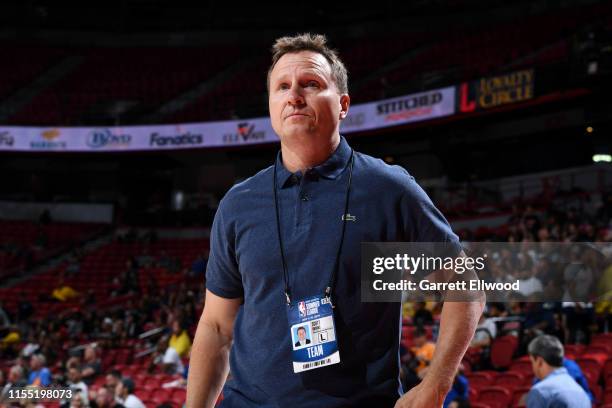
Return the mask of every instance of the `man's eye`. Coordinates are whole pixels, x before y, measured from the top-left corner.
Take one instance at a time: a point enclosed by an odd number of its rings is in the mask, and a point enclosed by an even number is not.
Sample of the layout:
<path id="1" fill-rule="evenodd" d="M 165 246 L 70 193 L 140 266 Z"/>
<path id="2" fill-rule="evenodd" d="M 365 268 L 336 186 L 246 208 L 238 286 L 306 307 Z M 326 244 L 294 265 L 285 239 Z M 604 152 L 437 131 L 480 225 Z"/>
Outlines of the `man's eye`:
<path id="1" fill-rule="evenodd" d="M 285 83 L 283 83 L 279 85 L 279 88 L 280 90 L 284 90 L 289 89 L 289 85 Z"/>
<path id="2" fill-rule="evenodd" d="M 314 87 L 318 88 L 319 87 L 319 83 L 315 81 L 308 81 L 307 86 L 310 87 Z"/>

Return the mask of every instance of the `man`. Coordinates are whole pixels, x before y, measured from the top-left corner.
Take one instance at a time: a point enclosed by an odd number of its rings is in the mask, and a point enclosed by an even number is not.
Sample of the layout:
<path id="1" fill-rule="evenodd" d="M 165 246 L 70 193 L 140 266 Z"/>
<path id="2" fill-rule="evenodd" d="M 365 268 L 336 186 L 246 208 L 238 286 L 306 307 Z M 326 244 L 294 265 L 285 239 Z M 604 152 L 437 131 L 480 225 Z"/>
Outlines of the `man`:
<path id="1" fill-rule="evenodd" d="M 46 361 L 45 357 L 41 354 L 33 354 L 30 359 L 30 366 L 31 370 L 28 379 L 28 385 L 40 387 L 40 386 L 45 387 L 49 386 L 51 383 L 51 373 L 49 369 L 45 367 Z"/>
<path id="2" fill-rule="evenodd" d="M 404 169 L 353 151 L 339 132 L 340 121 L 346 117 L 350 104 L 346 69 L 334 51 L 328 48 L 324 36 L 305 34 L 277 39 L 268 76 L 269 108 L 272 126 L 280 138 L 281 150 L 274 165 L 233 187 L 220 203 L 211 232 L 211 247 L 206 276 L 206 303 L 194 340 L 188 381 L 187 404 L 189 408 L 213 407 L 224 384 L 231 365 L 232 377 L 225 386 L 222 407 L 334 407 L 361 406 L 422 408 L 440 406 L 452 384 L 456 370 L 472 336 L 483 306 L 481 302 L 447 303 L 443 309 L 439 344 L 428 374 L 421 384 L 400 399 L 399 350 L 401 311 L 399 303 L 362 303 L 360 295 L 360 243 L 367 241 L 412 241 L 453 243 L 457 254 L 461 251 L 457 237 L 424 192 Z M 297 312 L 296 303 L 324 294 L 331 300 L 340 362 L 295 374 L 294 355 L 292 344 L 288 310 Z"/>
<path id="3" fill-rule="evenodd" d="M 84 382 L 89 385 L 93 382 L 96 377 L 100 374 L 101 370 L 101 361 L 97 356 L 96 351 L 93 347 L 87 346 L 84 350 L 83 363 L 82 370 L 81 374 Z"/>
<path id="4" fill-rule="evenodd" d="M 0 401 L 8 397 L 8 393 L 11 388 L 16 387 L 24 387 L 28 384 L 25 379 L 24 370 L 20 365 L 15 365 L 10 368 L 6 384 L 0 389 Z"/>
<path id="5" fill-rule="evenodd" d="M 541 381 L 534 385 L 527 396 L 527 408 L 545 408 L 549 407 L 562 408 L 591 408 L 591 402 L 587 394 L 568 373 L 563 365 L 564 349 L 562 344 L 556 337 L 548 335 L 541 335 L 532 340 L 528 346 L 528 350 L 534 374 Z"/>
<path id="6" fill-rule="evenodd" d="M 165 335 L 159 339 L 156 352 L 152 362 L 151 370 L 156 366 L 160 368 L 164 372 L 170 374 L 182 374 L 184 370 L 184 366 L 177 350 L 169 345 L 169 336 Z"/>
<path id="7" fill-rule="evenodd" d="M 297 330 L 298 340 L 295 344 L 295 347 L 300 347 L 311 343 L 310 339 L 306 338 L 306 329 L 303 327 L 299 327 Z"/>
<path id="8" fill-rule="evenodd" d="M 116 391 L 116 389 L 122 377 L 121 373 L 119 370 L 113 369 L 106 375 L 105 379 L 105 383 L 104 387 L 114 395 Z"/>
<path id="9" fill-rule="evenodd" d="M 119 404 L 115 401 L 115 393 L 110 391 L 106 388 L 103 387 L 98 390 L 95 398 L 90 404 L 90 408 L 122 408 L 123 406 Z"/>
<path id="10" fill-rule="evenodd" d="M 89 406 L 89 396 L 88 387 L 82 380 L 82 376 L 81 371 L 79 367 L 70 367 L 67 373 L 68 380 L 67 384 L 69 388 L 73 390 L 74 394 L 81 398 L 84 406 Z"/>
<path id="11" fill-rule="evenodd" d="M 116 392 L 117 402 L 122 405 L 126 408 L 146 408 L 142 401 L 135 395 L 133 394 L 135 387 L 135 385 L 132 379 L 128 377 L 124 377 L 117 385 Z"/>

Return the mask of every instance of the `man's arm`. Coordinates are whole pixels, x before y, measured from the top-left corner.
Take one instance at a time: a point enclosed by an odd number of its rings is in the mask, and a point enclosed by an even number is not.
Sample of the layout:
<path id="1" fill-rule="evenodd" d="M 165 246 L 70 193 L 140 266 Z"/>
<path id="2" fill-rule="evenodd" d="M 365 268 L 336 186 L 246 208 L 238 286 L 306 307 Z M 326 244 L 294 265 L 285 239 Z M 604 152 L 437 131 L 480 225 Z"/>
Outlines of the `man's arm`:
<path id="1" fill-rule="evenodd" d="M 445 397 L 451 387 L 459 365 L 472 338 L 478 321 L 484 307 L 484 300 L 471 302 L 445 302 L 442 311 L 440 325 L 440 330 L 433 359 L 422 382 L 397 401 L 396 408 L 438 408 L 442 406 Z"/>
<path id="2" fill-rule="evenodd" d="M 187 408 L 213 408 L 227 377 L 229 370 L 229 353 L 233 338 L 233 328 L 236 315 L 242 302 L 242 298 L 228 299 L 220 297 L 207 290 L 204 310 L 200 319 L 192 346 L 187 386 Z"/>

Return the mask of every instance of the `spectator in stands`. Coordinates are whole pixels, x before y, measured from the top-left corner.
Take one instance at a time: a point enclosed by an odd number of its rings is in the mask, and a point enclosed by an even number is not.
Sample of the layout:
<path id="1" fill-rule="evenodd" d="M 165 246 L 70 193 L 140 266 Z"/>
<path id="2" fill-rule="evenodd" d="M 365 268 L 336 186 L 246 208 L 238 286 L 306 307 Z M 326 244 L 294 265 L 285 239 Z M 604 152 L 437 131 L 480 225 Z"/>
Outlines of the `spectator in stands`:
<path id="1" fill-rule="evenodd" d="M 98 390 L 94 400 L 90 402 L 90 408 L 123 408 L 123 405 L 118 404 L 115 399 L 115 395 L 114 391 L 110 391 L 106 388 L 103 387 Z"/>
<path id="2" fill-rule="evenodd" d="M 126 408 L 146 408 L 142 401 L 135 395 L 134 396 L 135 385 L 132 379 L 128 377 L 124 377 L 118 384 L 116 390 L 116 396 L 118 400 L 117 402 L 122 405 Z"/>
<path id="3" fill-rule="evenodd" d="M 117 386 L 121 380 L 122 378 L 121 372 L 119 370 L 113 369 L 107 375 L 106 374 L 104 387 L 115 395 L 116 390 Z"/>
<path id="4" fill-rule="evenodd" d="M 524 327 L 524 335 L 528 341 L 541 334 L 549 334 L 556 331 L 556 323 L 554 315 L 554 304 L 550 303 L 540 303 L 528 302 L 524 312 L 525 319 L 523 327 Z"/>
<path id="5" fill-rule="evenodd" d="M 564 349 L 562 344 L 556 337 L 548 335 L 540 335 L 529 343 L 528 350 L 534 374 L 541 381 L 533 386 L 527 397 L 527 408 L 563 407 L 572 408 L 591 408 L 591 402 L 587 394 L 574 380 L 563 366 Z"/>
<path id="6" fill-rule="evenodd" d="M 172 323 L 172 335 L 169 341 L 169 345 L 175 349 L 181 358 L 186 357 L 189 353 L 191 346 L 191 340 L 184 324 L 179 319 L 175 319 Z"/>
<path id="7" fill-rule="evenodd" d="M 15 365 L 10 368 L 7 380 L 5 384 L 1 386 L 0 391 L 0 402 L 5 397 L 8 392 L 8 390 L 14 387 L 23 387 L 27 385 L 27 380 L 26 382 L 23 366 Z"/>
<path id="8" fill-rule="evenodd" d="M 457 400 L 463 401 L 467 400 L 469 396 L 469 383 L 467 378 L 460 372 L 458 372 L 454 380 L 453 385 L 451 389 L 447 395 L 444 401 L 443 408 L 447 408 L 450 407 L 452 402 Z"/>
<path id="9" fill-rule="evenodd" d="M 183 374 L 184 368 L 181 359 L 176 349 L 169 344 L 169 337 L 166 335 L 161 337 L 157 344 L 156 351 L 152 361 L 152 364 L 161 368 L 163 372 L 171 374 Z"/>
<path id="10" fill-rule="evenodd" d="M 522 260 L 520 265 L 521 269 L 519 273 L 519 288 L 518 292 L 525 297 L 528 297 L 538 293 L 542 292 L 544 288 L 540 280 L 537 275 L 538 271 L 537 265 L 534 265 L 525 255 Z"/>
<path id="11" fill-rule="evenodd" d="M 51 385 L 51 374 L 50 370 L 46 366 L 46 360 L 43 354 L 33 354 L 30 359 L 30 368 L 31 370 L 28 379 L 28 385 L 37 386 L 43 386 L 45 387 Z"/>
<path id="12" fill-rule="evenodd" d="M 405 391 L 409 390 L 420 383 L 424 377 L 431 361 L 432 361 L 435 349 L 435 343 L 428 341 L 426 333 L 422 328 L 418 328 L 414 334 L 414 345 L 411 349 L 411 357 L 407 359 L 405 366 L 404 364 L 405 374 L 405 380 L 404 387 Z"/>
<path id="13" fill-rule="evenodd" d="M 73 367 L 68 370 L 67 377 L 68 377 L 67 386 L 77 395 L 81 398 L 84 406 L 89 406 L 89 398 L 88 387 L 82 380 L 81 372 L 80 368 Z"/>
<path id="14" fill-rule="evenodd" d="M 101 362 L 97 355 L 95 348 L 89 346 L 84 349 L 82 375 L 83 380 L 86 384 L 90 385 L 94 380 L 101 372 Z"/>

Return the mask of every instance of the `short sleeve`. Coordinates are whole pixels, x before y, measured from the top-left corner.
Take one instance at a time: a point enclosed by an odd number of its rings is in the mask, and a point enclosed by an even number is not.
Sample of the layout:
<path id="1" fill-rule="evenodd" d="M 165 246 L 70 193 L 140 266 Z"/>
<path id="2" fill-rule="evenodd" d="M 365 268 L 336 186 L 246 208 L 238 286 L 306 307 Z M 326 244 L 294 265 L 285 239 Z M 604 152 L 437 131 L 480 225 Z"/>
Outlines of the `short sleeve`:
<path id="1" fill-rule="evenodd" d="M 435 206 L 424 190 L 419 186 L 412 176 L 408 176 L 408 180 L 402 198 L 401 210 L 403 218 L 404 240 L 414 242 L 445 242 L 451 244 L 452 248 L 458 253 L 461 249 L 458 236 L 452 230 L 448 222 L 442 214 Z"/>
<path id="2" fill-rule="evenodd" d="M 545 399 L 541 393 L 537 388 L 532 388 L 528 394 L 526 404 L 527 408 L 545 408 L 547 405 Z"/>
<path id="3" fill-rule="evenodd" d="M 235 254 L 235 237 L 234 228 L 226 222 L 224 214 L 224 200 L 222 200 L 213 221 L 210 238 L 210 250 L 206 273 L 206 288 L 216 295 L 225 298 L 242 298 L 244 293 L 241 276 L 239 271 Z"/>

